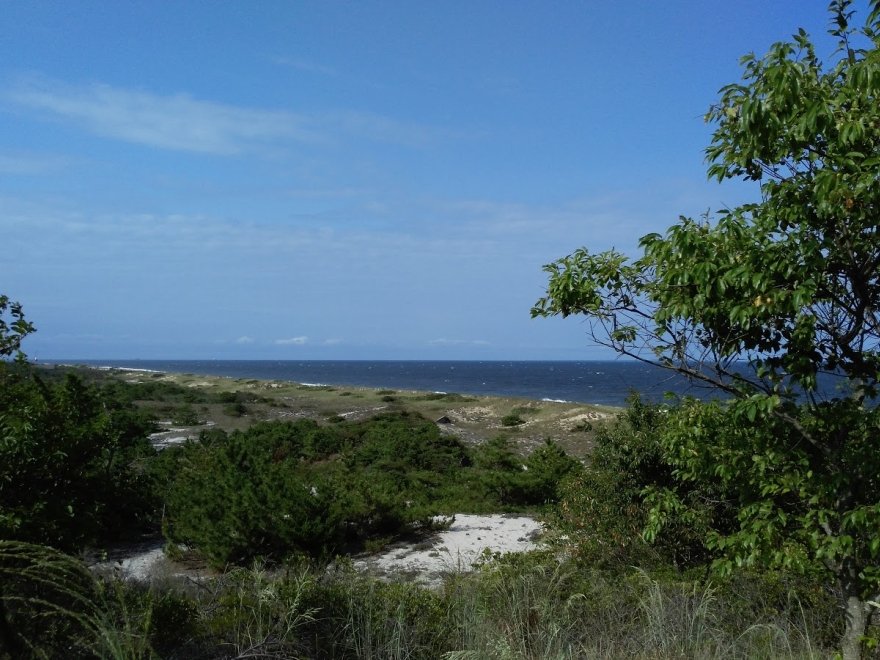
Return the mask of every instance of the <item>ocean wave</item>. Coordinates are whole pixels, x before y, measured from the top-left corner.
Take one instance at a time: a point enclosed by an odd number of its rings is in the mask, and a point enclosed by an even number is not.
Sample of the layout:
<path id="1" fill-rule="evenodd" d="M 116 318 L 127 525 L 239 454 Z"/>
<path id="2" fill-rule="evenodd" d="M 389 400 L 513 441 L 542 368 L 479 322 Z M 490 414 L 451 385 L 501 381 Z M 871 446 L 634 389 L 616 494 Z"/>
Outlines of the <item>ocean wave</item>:
<path id="1" fill-rule="evenodd" d="M 99 365 L 99 366 L 92 367 L 99 370 L 110 370 L 130 372 L 149 373 L 165 373 L 164 371 L 151 369 L 114 366 Z M 63 364 L 59 366 L 79 366 L 74 364 Z"/>

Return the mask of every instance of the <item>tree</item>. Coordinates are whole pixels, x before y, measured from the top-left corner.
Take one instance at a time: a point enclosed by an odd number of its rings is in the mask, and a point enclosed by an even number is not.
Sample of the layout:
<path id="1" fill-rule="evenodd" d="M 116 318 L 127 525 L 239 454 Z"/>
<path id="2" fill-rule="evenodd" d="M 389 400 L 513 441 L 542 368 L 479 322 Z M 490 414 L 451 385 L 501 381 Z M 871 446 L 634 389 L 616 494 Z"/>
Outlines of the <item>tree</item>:
<path id="1" fill-rule="evenodd" d="M 102 392 L 69 373 L 61 383 L 46 382 L 39 371 L 25 361 L 21 348 L 21 340 L 35 329 L 26 319 L 20 305 L 0 295 L 0 357 L 16 356 L 16 362 L 0 361 L 0 538 L 47 545 L 63 551 L 77 551 L 87 544 L 108 540 L 133 528 L 141 529 L 151 521 L 153 507 L 146 478 L 134 464 L 136 460 L 154 454 L 145 436 L 153 424 L 131 404 L 113 397 L 113 391 Z"/>
<path id="2" fill-rule="evenodd" d="M 873 0 L 864 27 L 853 27 L 849 0 L 831 2 L 832 30 L 840 45 L 833 62 L 824 65 L 803 29 L 788 42 L 776 43 L 764 57 L 745 56 L 743 82 L 724 87 L 706 119 L 716 126 L 707 152 L 708 175 L 720 181 L 739 178 L 760 183 L 761 200 L 696 220 L 683 217 L 663 235 L 649 234 L 641 239 L 642 256 L 633 260 L 614 250 L 595 255 L 583 249 L 544 267 L 549 276 L 547 294 L 533 307 L 532 316 L 586 315 L 593 339 L 621 354 L 672 369 L 709 384 L 732 396 L 729 404 L 685 404 L 660 439 L 681 477 L 718 479 L 737 494 L 739 529 L 712 539 L 732 563 L 769 563 L 804 569 L 819 565 L 837 580 L 844 603 L 846 626 L 842 642 L 844 657 L 857 657 L 871 607 L 880 591 L 880 413 L 876 412 L 880 389 L 880 2 Z M 666 491 L 653 492 L 649 532 L 662 526 L 664 515 L 681 504 Z M 839 376 L 839 391 L 830 394 L 817 386 L 823 373 Z"/>
<path id="3" fill-rule="evenodd" d="M 571 552 L 581 563 L 615 569 L 632 566 L 673 565 L 679 570 L 707 565 L 707 530 L 728 529 L 737 521 L 727 504 L 727 497 L 717 480 L 696 482 L 679 477 L 660 442 L 660 432 L 669 419 L 667 405 L 647 404 L 635 393 L 628 399 L 626 411 L 612 423 L 599 425 L 586 468 L 562 482 L 562 495 L 556 513 L 556 523 L 565 536 Z M 644 496 L 645 488 L 674 495 L 674 502 L 683 505 L 668 514 L 649 545 L 642 534 L 647 525 L 648 508 Z"/>
<path id="4" fill-rule="evenodd" d="M 20 303 L 10 301 L 8 296 L 0 294 L 0 359 L 19 354 L 21 342 L 25 336 L 35 331 L 34 326 L 26 320 Z"/>

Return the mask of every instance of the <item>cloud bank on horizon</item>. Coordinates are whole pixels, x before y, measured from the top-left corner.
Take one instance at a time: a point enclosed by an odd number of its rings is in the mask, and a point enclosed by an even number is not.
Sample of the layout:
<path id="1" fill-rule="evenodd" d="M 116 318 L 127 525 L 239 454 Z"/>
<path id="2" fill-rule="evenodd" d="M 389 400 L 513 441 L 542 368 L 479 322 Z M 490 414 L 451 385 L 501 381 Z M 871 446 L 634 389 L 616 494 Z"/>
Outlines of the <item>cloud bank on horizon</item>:
<path id="1" fill-rule="evenodd" d="M 21 302 L 39 331 L 25 345 L 34 358 L 469 359 L 589 359 L 609 356 L 591 345 L 577 320 L 530 320 L 528 311 L 545 283 L 540 266 L 585 244 L 594 252 L 614 247 L 635 254 L 640 236 L 670 226 L 680 214 L 694 215 L 756 197 L 755 186 L 708 183 L 702 156 L 712 131 L 701 119 L 723 85 L 739 79 L 739 56 L 765 49 L 803 25 L 831 57 L 824 3 L 712 3 L 680 0 L 666 3 L 437 3 L 152 3 L 139 5 L 8 3 L 0 30 L 0 274 L 0 291 Z"/>

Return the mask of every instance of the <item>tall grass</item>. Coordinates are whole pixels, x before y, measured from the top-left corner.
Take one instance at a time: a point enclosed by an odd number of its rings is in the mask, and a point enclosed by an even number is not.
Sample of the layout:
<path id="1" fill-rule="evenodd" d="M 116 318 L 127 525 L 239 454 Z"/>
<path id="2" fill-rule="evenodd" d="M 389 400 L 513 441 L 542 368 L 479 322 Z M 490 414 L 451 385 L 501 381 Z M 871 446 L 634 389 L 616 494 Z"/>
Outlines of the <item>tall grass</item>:
<path id="1" fill-rule="evenodd" d="M 527 556 L 509 557 L 473 576 L 454 576 L 446 584 L 452 633 L 447 660 L 610 658 L 812 658 L 828 656 L 813 643 L 811 628 L 823 622 L 811 619 L 795 599 L 790 602 L 793 607 L 764 622 L 745 604 L 720 597 L 721 588 L 682 579 L 654 578 L 639 570 L 626 577 L 575 570 L 571 565 L 545 557 L 535 561 Z"/>
<path id="2" fill-rule="evenodd" d="M 201 610 L 208 631 L 207 640 L 237 658 L 283 658 L 298 657 L 305 647 L 302 635 L 307 625 L 313 621 L 317 609 L 306 604 L 307 594 L 314 584 L 316 576 L 306 569 L 290 570 L 282 576 L 271 574 L 258 562 L 251 569 L 235 568 L 223 575 L 210 589 L 202 590 Z"/>
<path id="3" fill-rule="evenodd" d="M 450 603 L 449 611 L 453 626 L 455 651 L 448 657 L 465 658 L 559 658 L 572 657 L 573 649 L 572 643 L 577 637 L 578 622 L 575 605 L 581 594 L 571 594 L 567 584 L 571 576 L 569 569 L 555 562 L 524 566 L 489 562 L 478 575 L 455 575 L 447 583 L 446 588 Z"/>
<path id="4" fill-rule="evenodd" d="M 149 612 L 131 613 L 115 585 L 97 581 L 79 560 L 47 547 L 14 541 L 0 541 L 0 614 L 3 618 L 0 650 L 12 657 L 58 657 L 59 648 L 66 648 L 66 655 L 74 656 L 78 653 L 121 660 L 149 657 L 152 653 L 146 634 L 149 624 Z"/>
<path id="5" fill-rule="evenodd" d="M 663 587 L 644 572 L 638 572 L 644 583 L 644 591 L 639 597 L 638 608 L 644 623 L 643 644 L 645 648 L 654 649 L 658 655 L 665 657 L 694 657 L 705 655 L 716 658 L 723 637 L 716 616 L 716 590 L 709 584 L 702 586 L 695 584 L 672 589 Z"/>
<path id="6" fill-rule="evenodd" d="M 330 569 L 307 564 L 271 571 L 261 565 L 233 570 L 212 581 L 137 588 L 95 580 L 78 560 L 38 546 L 0 541 L 0 613 L 16 636 L 6 640 L 5 657 L 194 658 L 353 658 L 369 660 L 520 660 L 594 658 L 813 658 L 829 656 L 828 640 L 837 636 L 829 627 L 825 601 L 815 591 L 809 604 L 786 594 L 787 581 L 743 577 L 739 583 L 711 585 L 675 574 L 653 575 L 638 570 L 622 575 L 584 569 L 545 552 L 489 558 L 475 573 L 452 572 L 438 589 L 384 581 L 357 572 L 348 565 Z"/>

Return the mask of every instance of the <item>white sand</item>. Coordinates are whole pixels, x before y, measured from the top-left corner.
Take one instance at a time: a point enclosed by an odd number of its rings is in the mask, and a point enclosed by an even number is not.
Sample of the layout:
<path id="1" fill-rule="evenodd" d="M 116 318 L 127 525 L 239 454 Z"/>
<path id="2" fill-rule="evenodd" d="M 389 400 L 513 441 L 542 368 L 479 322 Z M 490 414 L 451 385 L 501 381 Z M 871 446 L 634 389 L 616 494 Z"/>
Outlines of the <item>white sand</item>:
<path id="1" fill-rule="evenodd" d="M 496 514 L 485 515 L 457 514 L 453 523 L 447 530 L 441 531 L 418 543 L 398 543 L 378 554 L 360 557 L 353 562 L 356 568 L 386 577 L 400 575 L 429 586 L 438 586 L 445 574 L 472 570 L 476 561 L 485 556 L 485 552 L 496 553 L 522 552 L 534 549 L 539 545 L 537 539 L 542 530 L 541 524 L 531 517 Z M 184 576 L 197 580 L 211 572 L 182 567 L 165 557 L 160 540 L 146 543 L 134 543 L 116 550 L 106 560 L 93 564 L 93 569 L 101 573 L 114 573 L 124 579 L 148 582 L 159 577 Z"/>
<path id="2" fill-rule="evenodd" d="M 483 515 L 457 514 L 449 529 L 439 532 L 420 544 L 396 544 L 382 553 L 355 560 L 355 567 L 391 577 L 396 573 L 403 573 L 424 584 L 437 585 L 446 573 L 472 570 L 475 562 L 483 556 L 485 552 L 496 553 L 522 552 L 538 548 L 537 536 L 542 532 L 541 524 L 529 516 L 511 516 L 500 514 Z"/>
<path id="3" fill-rule="evenodd" d="M 161 540 L 144 543 L 132 543 L 114 550 L 110 552 L 110 556 L 106 559 L 92 565 L 92 569 L 103 574 L 112 573 L 123 579 L 127 579 L 139 581 L 149 581 L 158 571 L 159 566 L 167 561 L 164 554 Z"/>

